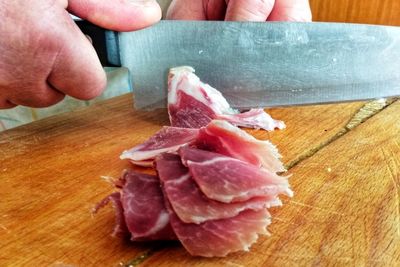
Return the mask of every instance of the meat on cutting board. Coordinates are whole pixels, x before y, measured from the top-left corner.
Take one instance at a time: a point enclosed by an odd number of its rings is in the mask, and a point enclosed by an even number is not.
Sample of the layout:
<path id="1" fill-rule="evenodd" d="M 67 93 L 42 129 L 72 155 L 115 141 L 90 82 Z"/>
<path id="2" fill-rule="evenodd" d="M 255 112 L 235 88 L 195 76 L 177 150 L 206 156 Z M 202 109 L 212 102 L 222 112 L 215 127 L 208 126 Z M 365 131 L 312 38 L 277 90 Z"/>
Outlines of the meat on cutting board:
<path id="1" fill-rule="evenodd" d="M 224 256 L 229 253 L 242 250 L 247 251 L 258 238 L 259 234 L 267 234 L 267 227 L 272 220 L 267 208 L 281 204 L 278 195 L 287 191 L 291 192 L 285 178 L 273 175 L 282 184 L 285 189 L 278 190 L 277 182 L 261 169 L 248 163 L 211 152 L 185 146 L 180 149 L 178 154 L 164 153 L 156 157 L 156 168 L 158 175 L 150 175 L 132 171 L 126 171 L 116 185 L 121 191 L 111 194 L 98 204 L 97 209 L 112 201 L 117 212 L 117 225 L 114 232 L 123 233 L 129 232 L 133 241 L 164 240 L 171 240 L 178 239 L 191 255 L 210 257 L 215 256 Z M 224 195 L 223 202 L 209 197 L 206 193 L 210 188 L 203 189 L 204 183 L 210 185 L 210 181 L 198 183 L 192 176 L 191 164 L 194 164 L 197 173 L 199 168 L 208 169 L 217 167 L 222 161 L 223 165 L 228 159 L 234 164 L 243 164 L 261 172 L 257 175 L 253 170 L 248 177 L 237 177 L 229 171 L 238 172 L 231 166 L 220 166 L 217 176 L 212 170 L 206 179 L 211 177 L 218 196 Z M 195 165 L 199 163 L 211 163 L 211 167 Z M 248 169 L 243 169 L 242 173 L 248 173 Z M 263 178 L 259 175 L 268 175 Z M 230 194 L 229 198 L 225 197 Z"/>
<path id="2" fill-rule="evenodd" d="M 171 68 L 168 78 L 168 110 L 170 121 L 172 126 L 186 128 L 199 128 L 205 126 L 213 119 L 220 119 L 229 121 L 234 125 L 271 131 L 276 128 L 281 129 L 285 128 L 285 124 L 281 121 L 275 120 L 262 109 L 255 109 L 242 113 L 230 107 L 227 101 L 219 91 L 209 85 L 202 82 L 194 73 L 194 69 L 186 66 Z"/>
<path id="3" fill-rule="evenodd" d="M 268 141 L 258 140 L 236 126 L 242 126 L 271 130 L 284 127 L 283 123 L 273 119 L 261 109 L 253 109 L 242 114 L 231 108 L 220 92 L 208 85 L 201 82 L 199 78 L 193 74 L 194 70 L 187 67 L 173 68 L 169 74 L 168 110 L 172 126 L 165 126 L 143 143 L 123 152 L 120 159 L 129 159 L 133 164 L 155 168 L 157 175 L 150 175 L 131 171 L 125 172 L 117 184 L 118 192 L 111 195 L 98 204 L 98 209 L 111 201 L 116 209 L 117 225 L 113 232 L 120 233 L 129 232 L 133 241 L 178 239 L 190 254 L 204 257 L 223 256 L 236 251 L 247 251 L 260 234 L 267 234 L 267 227 L 272 220 L 267 208 L 283 205 L 279 197 L 283 194 L 291 197 L 293 193 L 290 188 L 287 178 L 276 174 L 285 170 L 276 147 Z"/>
<path id="4" fill-rule="evenodd" d="M 183 163 L 188 169 L 191 175 L 206 196 L 211 199 L 226 203 L 245 201 L 256 197 L 269 196 L 275 199 L 280 194 L 284 194 L 292 197 L 293 193 L 289 187 L 288 179 L 271 172 L 266 169 L 260 168 L 250 164 L 234 158 L 225 156 L 220 154 L 186 146 L 178 150 Z"/>
<path id="5" fill-rule="evenodd" d="M 109 203 L 111 202 L 113 206 L 115 213 L 116 220 L 114 228 L 112 235 L 115 236 L 122 236 L 126 234 L 130 234 L 125 221 L 124 212 L 121 201 L 121 196 L 120 192 L 114 192 L 105 198 L 96 205 L 93 211 L 93 213 L 97 213 L 99 209 L 103 208 L 104 207 Z"/>
<path id="6" fill-rule="evenodd" d="M 132 161 L 135 165 L 147 166 L 151 166 L 155 157 L 160 154 L 166 152 L 173 152 L 178 150 L 180 146 L 192 142 L 196 137 L 198 133 L 198 129 L 181 128 L 165 126 L 163 128 L 143 143 L 130 149 L 123 152 L 120 157 L 122 159 L 128 159 Z"/>
<path id="7" fill-rule="evenodd" d="M 263 167 L 272 172 L 282 172 L 286 170 L 280 160 L 281 156 L 277 148 L 270 142 L 266 140 L 258 140 L 243 130 L 223 120 L 213 120 L 205 127 L 201 128 L 195 142 L 196 146 L 205 150 L 212 151 L 244 161 L 259 167 Z"/>
<path id="8" fill-rule="evenodd" d="M 134 172 L 126 172 L 122 178 L 124 183 L 121 192 L 121 198 L 126 224 L 132 236 L 132 240 L 164 240 L 175 239 L 174 233 L 171 229 L 169 222 L 169 216 L 165 208 L 160 186 L 160 182 L 157 176 Z"/>
<path id="9" fill-rule="evenodd" d="M 175 152 L 181 147 L 187 144 L 195 144 L 195 146 L 205 150 L 216 152 L 221 154 L 239 159 L 259 167 L 263 167 L 272 172 L 281 172 L 286 171 L 280 159 L 280 155 L 277 148 L 270 142 L 266 140 L 258 140 L 243 130 L 223 120 L 213 120 L 205 127 L 199 129 L 195 129 L 172 127 L 165 126 L 159 131 L 142 144 L 123 152 L 120 159 L 129 159 L 133 164 L 143 166 L 151 167 L 156 156 L 166 152 Z"/>
<path id="10" fill-rule="evenodd" d="M 114 206 L 117 210 L 117 225 L 114 231 L 122 232 L 128 230 L 131 236 L 131 240 L 135 241 L 150 240 L 172 240 L 177 238 L 171 228 L 169 221 L 169 215 L 165 207 L 163 197 L 160 186 L 160 182 L 157 176 L 145 174 L 133 171 L 125 171 L 120 179 L 116 184 L 120 188 L 120 192 L 111 194 L 98 204 L 96 209 L 103 207 L 110 200 L 114 201 Z"/>
<path id="11" fill-rule="evenodd" d="M 235 203 L 225 203 L 209 199 L 200 189 L 191 176 L 188 169 L 182 163 L 180 155 L 165 153 L 156 158 L 156 168 L 162 184 L 164 195 L 168 200 L 179 219 L 186 223 L 194 223 L 198 224 L 207 221 L 234 217 L 242 211 L 249 209 L 254 210 L 258 210 L 272 206 L 269 204 L 275 200 L 275 196 L 263 195 L 251 199 L 247 201 Z"/>
<path id="12" fill-rule="evenodd" d="M 234 217 L 225 219 L 208 221 L 201 224 L 183 223 L 175 214 L 167 200 L 167 208 L 170 213 L 171 219 L 171 224 L 174 231 L 181 243 L 190 254 L 205 257 L 223 257 L 230 253 L 240 251 L 249 251 L 250 246 L 256 242 L 260 234 L 264 235 L 268 234 L 267 227 L 271 222 L 270 214 L 265 208 L 257 211 L 251 210 L 245 210 Z"/>

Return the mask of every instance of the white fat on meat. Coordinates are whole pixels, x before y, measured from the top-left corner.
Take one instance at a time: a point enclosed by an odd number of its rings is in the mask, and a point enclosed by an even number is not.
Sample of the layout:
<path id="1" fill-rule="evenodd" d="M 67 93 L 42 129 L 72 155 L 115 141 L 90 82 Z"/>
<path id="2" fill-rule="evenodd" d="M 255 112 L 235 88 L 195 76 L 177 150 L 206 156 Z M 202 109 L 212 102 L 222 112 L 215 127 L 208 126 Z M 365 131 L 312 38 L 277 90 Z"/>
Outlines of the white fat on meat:
<path id="1" fill-rule="evenodd" d="M 181 128 L 164 126 L 163 128 L 143 143 L 123 152 L 120 157 L 122 159 L 127 159 L 131 160 L 133 164 L 141 166 L 152 166 L 153 159 L 158 155 L 165 152 L 172 152 L 176 151 L 183 145 L 192 142 L 196 137 L 198 133 L 198 129 Z"/>
<path id="2" fill-rule="evenodd" d="M 219 118 L 228 121 L 233 124 L 236 125 L 249 128 L 263 129 L 268 131 L 272 131 L 276 128 L 280 129 L 284 129 L 286 126 L 284 122 L 274 119 L 267 113 L 262 109 L 251 109 L 248 111 L 243 113 L 231 115 L 232 114 L 222 114 L 217 117 Z"/>
<path id="3" fill-rule="evenodd" d="M 194 68 L 187 66 L 183 66 L 170 69 L 169 77 L 168 96 L 168 105 L 176 105 L 178 100 L 178 91 L 182 91 L 196 99 L 198 101 L 206 105 L 212 109 L 216 114 L 232 114 L 239 113 L 235 110 L 231 109 L 229 104 L 220 92 L 214 88 L 207 84 L 201 82 L 199 78 L 193 73 L 195 72 Z"/>
<path id="4" fill-rule="evenodd" d="M 281 129 L 285 128 L 285 124 L 281 121 L 275 120 L 262 109 L 252 109 L 246 112 L 241 113 L 237 110 L 232 108 L 222 94 L 218 90 L 203 82 L 195 75 L 193 67 L 184 66 L 171 69 L 168 78 L 168 110 L 170 121 L 172 126 L 188 128 L 199 128 L 207 125 L 211 120 L 216 119 L 226 120 L 235 125 L 239 126 L 266 130 L 271 131 L 276 128 Z"/>

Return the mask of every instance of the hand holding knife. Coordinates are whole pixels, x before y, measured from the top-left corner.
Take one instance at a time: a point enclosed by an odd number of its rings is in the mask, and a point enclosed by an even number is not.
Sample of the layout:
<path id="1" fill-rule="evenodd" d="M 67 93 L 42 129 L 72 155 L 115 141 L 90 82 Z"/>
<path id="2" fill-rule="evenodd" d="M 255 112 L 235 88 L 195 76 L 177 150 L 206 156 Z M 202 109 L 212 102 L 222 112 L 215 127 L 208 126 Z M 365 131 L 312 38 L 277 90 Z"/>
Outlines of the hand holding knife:
<path id="1" fill-rule="evenodd" d="M 133 31 L 149 26 L 157 22 L 161 16 L 161 9 L 155 0 L 136 0 L 114 1 L 80 0 L 59 1 L 43 0 L 33 2 L 18 0 L 14 1 L 0 0 L 0 15 L 3 19 L 0 29 L 0 96 L 0 108 L 9 108 L 19 105 L 35 107 L 45 107 L 61 101 L 66 94 L 79 99 L 90 99 L 100 94 L 105 86 L 105 76 L 95 52 L 85 37 L 74 24 L 69 17 L 69 12 L 100 27 L 110 30 L 121 31 Z M 296 10 L 299 5 L 310 13 L 307 0 L 288 1 L 284 0 L 271 1 L 247 0 L 187 0 L 183 1 L 174 0 L 169 13 L 169 19 L 182 19 L 182 13 L 189 19 L 224 19 L 226 14 L 226 19 L 235 20 L 255 20 L 275 14 L 286 20 L 285 16 L 296 18 Z"/>

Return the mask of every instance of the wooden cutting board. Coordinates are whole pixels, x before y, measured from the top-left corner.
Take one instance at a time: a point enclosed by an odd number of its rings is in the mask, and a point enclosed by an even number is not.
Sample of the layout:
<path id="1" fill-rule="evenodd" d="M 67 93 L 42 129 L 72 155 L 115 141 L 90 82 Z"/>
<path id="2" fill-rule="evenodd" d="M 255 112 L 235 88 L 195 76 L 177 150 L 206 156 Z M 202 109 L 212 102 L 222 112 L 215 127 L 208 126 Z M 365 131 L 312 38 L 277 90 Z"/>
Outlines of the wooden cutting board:
<path id="1" fill-rule="evenodd" d="M 324 266 L 328 265 L 347 266 L 400 266 L 400 123 L 400 102 L 395 102 L 354 129 L 347 124 L 365 103 L 360 103 L 275 109 L 269 111 L 273 116 L 286 122 L 287 130 L 271 132 L 248 131 L 259 139 L 271 139 L 279 148 L 292 176 L 290 180 L 296 195 L 291 199 L 285 198 L 283 207 L 272 210 L 273 222 L 269 229 L 272 235 L 268 237 L 261 237 L 248 253 L 235 253 L 225 258 L 208 259 L 189 256 L 177 242 L 134 243 L 111 236 L 114 220 L 113 209 L 109 206 L 93 216 L 90 211 L 96 203 L 113 191 L 112 186 L 103 180 L 101 176 L 118 177 L 122 170 L 131 167 L 129 163 L 119 160 L 118 156 L 124 150 L 142 142 L 168 122 L 166 111 L 142 112 L 133 110 L 131 96 L 127 95 L 71 113 L 60 115 L 28 125 L 0 133 L 0 266 L 117 266 L 121 265 L 160 266 L 272 266 Z"/>

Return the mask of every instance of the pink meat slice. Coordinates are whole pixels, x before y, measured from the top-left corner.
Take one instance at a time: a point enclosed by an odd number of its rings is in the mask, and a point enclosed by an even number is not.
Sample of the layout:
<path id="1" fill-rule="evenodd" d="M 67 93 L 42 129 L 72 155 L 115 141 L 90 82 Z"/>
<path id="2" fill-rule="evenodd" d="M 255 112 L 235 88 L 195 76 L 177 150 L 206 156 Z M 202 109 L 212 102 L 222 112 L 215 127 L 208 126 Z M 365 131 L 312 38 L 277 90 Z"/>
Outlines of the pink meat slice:
<path id="1" fill-rule="evenodd" d="M 128 229 L 131 234 L 131 239 L 136 241 L 145 240 L 166 240 L 177 239 L 171 227 L 169 215 L 165 207 L 163 195 L 161 189 L 159 180 L 157 176 L 140 173 L 132 171 L 129 171 L 124 173 L 122 178 L 123 182 L 121 193 L 121 201 L 124 213 L 125 221 Z"/>
<path id="2" fill-rule="evenodd" d="M 232 203 L 224 203 L 207 198 L 199 189 L 199 188 L 192 178 L 187 168 L 182 163 L 179 155 L 166 153 L 157 157 L 155 162 L 159 177 L 162 183 L 165 196 L 172 205 L 174 211 L 181 220 L 186 223 L 194 223 L 198 224 L 206 221 L 233 217 L 237 215 L 242 211 L 249 209 L 256 210 L 264 209 L 273 205 L 279 205 L 276 199 L 267 196 L 254 198 L 244 202 Z"/>
<path id="3" fill-rule="evenodd" d="M 256 242 L 260 234 L 268 234 L 266 227 L 271 223 L 270 215 L 266 209 L 262 209 L 257 211 L 251 210 L 246 210 L 231 218 L 216 220 L 211 220 L 200 224 L 188 223 L 181 221 L 172 208 L 166 199 L 166 204 L 170 217 L 171 224 L 174 231 L 180 241 L 185 248 L 191 255 L 207 257 L 223 257 L 230 253 L 240 251 L 248 251 L 252 244 Z"/>
<path id="4" fill-rule="evenodd" d="M 178 150 L 184 165 L 189 168 L 189 172 L 202 191 L 208 198 L 227 203 L 239 201 L 245 201 L 252 198 L 262 196 L 269 196 L 273 198 L 277 198 L 279 194 L 284 194 L 291 197 L 293 194 L 286 177 L 282 177 L 265 169 L 257 167 L 248 163 L 216 153 L 202 150 L 186 146 Z"/>
<path id="5" fill-rule="evenodd" d="M 280 160 L 280 155 L 276 147 L 270 142 L 266 140 L 264 141 L 256 139 L 251 135 L 237 127 L 225 121 L 219 120 L 214 120 L 205 127 L 201 128 L 195 143 L 196 146 L 203 149 L 215 152 L 247 162 L 256 166 L 263 167 L 272 172 L 280 172 L 285 171 L 283 164 Z"/>
<path id="6" fill-rule="evenodd" d="M 128 150 L 123 152 L 120 158 L 123 159 L 127 159 L 131 160 L 133 164 L 144 166 L 151 166 L 154 158 L 158 155 L 165 152 L 172 152 L 177 151 L 179 147 L 185 144 L 192 142 L 196 137 L 198 133 L 198 129 L 193 129 L 172 127 L 164 126 L 163 128 L 143 143 Z"/>
<path id="7" fill-rule="evenodd" d="M 112 235 L 113 236 L 122 236 L 128 233 L 129 233 L 127 226 L 125 222 L 124 213 L 121 201 L 121 195 L 119 192 L 115 192 L 106 197 L 95 206 L 93 210 L 93 213 L 97 213 L 99 209 L 103 208 L 104 207 L 109 203 L 111 202 L 114 208 L 116 221 Z"/>
<path id="8" fill-rule="evenodd" d="M 275 120 L 267 113 L 262 109 L 250 109 L 249 111 L 237 114 L 222 114 L 218 116 L 218 119 L 225 120 L 235 125 L 250 128 L 262 129 L 270 131 L 274 130 L 275 128 L 282 129 L 286 127 L 283 121 Z"/>
<path id="9" fill-rule="evenodd" d="M 189 128 L 199 128 L 208 124 L 209 122 L 217 117 L 214 112 L 210 107 L 203 103 L 198 101 L 195 98 L 180 90 L 177 93 L 177 97 L 180 104 L 178 105 L 168 105 L 168 111 L 171 125 L 176 127 Z"/>
<path id="10" fill-rule="evenodd" d="M 247 112 L 241 113 L 236 110 L 231 108 L 229 104 L 220 92 L 209 85 L 202 82 L 194 73 L 194 69 L 190 67 L 178 67 L 170 70 L 168 81 L 168 109 L 171 125 L 176 127 L 193 128 L 199 128 L 205 126 L 213 119 L 221 119 L 226 120 L 237 126 L 249 127 L 271 131 L 277 128 L 281 129 L 285 128 L 285 124 L 281 121 L 274 120 L 262 109 L 253 109 Z"/>

